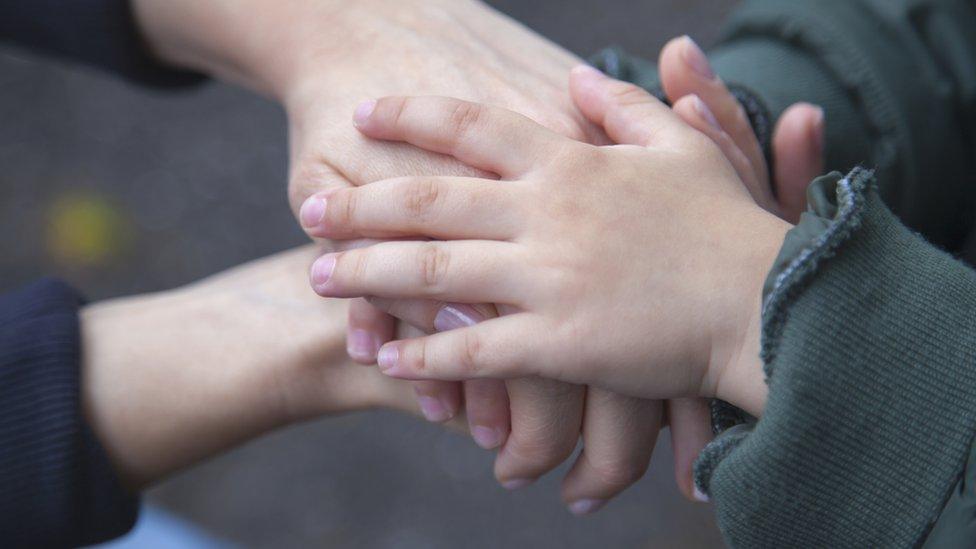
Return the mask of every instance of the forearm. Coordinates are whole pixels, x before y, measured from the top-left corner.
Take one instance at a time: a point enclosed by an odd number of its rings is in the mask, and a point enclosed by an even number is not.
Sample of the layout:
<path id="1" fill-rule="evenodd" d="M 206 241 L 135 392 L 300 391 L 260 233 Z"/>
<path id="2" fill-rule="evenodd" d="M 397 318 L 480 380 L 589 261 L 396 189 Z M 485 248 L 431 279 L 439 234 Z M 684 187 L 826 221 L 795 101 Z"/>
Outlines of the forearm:
<path id="1" fill-rule="evenodd" d="M 264 380 L 261 367 L 235 351 L 235 318 L 226 318 L 206 299 L 202 307 L 193 302 L 193 296 L 175 292 L 109 301 L 85 307 L 81 313 L 81 332 L 84 352 L 82 366 L 82 401 L 86 418 L 100 440 L 126 486 L 135 491 L 172 472 L 282 424 L 283 412 L 273 400 L 279 391 L 272 385 L 261 391 L 261 386 L 274 381 L 269 375 Z"/>
<path id="2" fill-rule="evenodd" d="M 82 357 L 82 403 L 88 420 L 129 489 L 139 489 L 175 471 L 198 462 L 280 426 L 325 415 L 382 407 L 418 413 L 408 385 L 384 378 L 376 370 L 353 365 L 345 350 L 346 302 L 320 299 L 308 290 L 304 272 L 316 251 L 312 245 L 258 260 L 177 290 L 96 303 L 81 311 Z"/>
<path id="3" fill-rule="evenodd" d="M 348 69 L 360 72 L 375 70 L 366 60 L 377 52 L 400 63 L 386 67 L 386 78 L 417 76 L 418 60 L 413 58 L 412 43 L 457 35 L 458 42 L 464 42 L 466 34 L 477 35 L 477 27 L 508 20 L 482 3 L 471 0 L 364 0 L 353 3 L 336 0 L 274 2 L 223 0 L 133 0 L 136 18 L 151 47 L 159 57 L 175 65 L 209 73 L 287 102 L 291 93 L 299 87 L 305 76 L 326 74 L 335 82 L 342 82 L 342 71 Z"/>

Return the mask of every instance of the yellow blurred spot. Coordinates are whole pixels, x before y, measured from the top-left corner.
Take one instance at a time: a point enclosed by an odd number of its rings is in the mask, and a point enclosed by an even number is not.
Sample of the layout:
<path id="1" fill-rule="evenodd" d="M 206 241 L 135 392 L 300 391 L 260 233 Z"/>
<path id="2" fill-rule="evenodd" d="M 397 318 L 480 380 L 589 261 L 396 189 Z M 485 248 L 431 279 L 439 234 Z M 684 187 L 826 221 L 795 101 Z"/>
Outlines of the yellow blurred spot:
<path id="1" fill-rule="evenodd" d="M 49 208 L 47 219 L 47 251 L 57 261 L 74 265 L 80 263 L 90 266 L 104 263 L 122 252 L 129 240 L 126 222 L 123 215 L 105 199 L 94 194 L 71 192 L 58 197 Z"/>

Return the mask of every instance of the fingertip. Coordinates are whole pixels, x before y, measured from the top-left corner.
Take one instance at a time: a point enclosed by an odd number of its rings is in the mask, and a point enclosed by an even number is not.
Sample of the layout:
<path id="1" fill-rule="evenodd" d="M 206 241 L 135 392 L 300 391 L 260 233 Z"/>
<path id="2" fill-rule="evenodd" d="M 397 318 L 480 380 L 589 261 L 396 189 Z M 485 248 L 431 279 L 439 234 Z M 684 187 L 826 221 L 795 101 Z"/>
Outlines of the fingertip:
<path id="1" fill-rule="evenodd" d="M 806 189 L 810 182 L 823 173 L 825 164 L 824 154 L 825 140 L 825 113 L 821 107 L 807 103 L 799 103 L 789 107 L 780 118 L 774 131 L 773 148 L 776 161 L 774 167 L 776 194 L 786 220 L 795 223 L 806 206 Z"/>
<path id="2" fill-rule="evenodd" d="M 813 110 L 811 128 L 812 136 L 811 140 L 815 147 L 816 156 L 823 164 L 823 154 L 825 143 L 825 112 L 823 108 L 815 105 L 809 105 Z"/>
<path id="3" fill-rule="evenodd" d="M 508 433 L 504 430 L 499 428 L 491 427 L 480 425 L 476 425 L 471 428 L 471 434 L 477 445 L 486 450 L 493 450 L 502 446 Z"/>
<path id="4" fill-rule="evenodd" d="M 358 104 L 354 111 L 353 118 L 354 125 L 359 128 L 363 128 L 370 119 L 377 105 L 377 101 L 373 99 L 367 99 Z"/>
<path id="5" fill-rule="evenodd" d="M 689 114 L 695 118 L 701 124 L 691 124 L 697 128 L 706 126 L 716 132 L 721 133 L 725 133 L 712 110 L 708 106 L 697 94 L 691 94 L 683 97 L 674 105 L 673 109 L 681 115 L 686 122 L 692 122 L 683 115 Z"/>
<path id="6" fill-rule="evenodd" d="M 516 479 L 500 480 L 499 482 L 504 489 L 512 491 L 520 489 L 530 485 L 535 482 L 536 479 L 524 478 L 514 478 Z"/>
<path id="7" fill-rule="evenodd" d="M 377 354 L 377 363 L 381 372 L 390 376 L 397 377 L 398 371 L 400 352 L 398 345 L 394 343 L 387 343 L 380 348 Z"/>
<path id="8" fill-rule="evenodd" d="M 605 74 L 591 65 L 585 64 L 580 64 L 571 69 L 570 74 L 571 78 L 580 79 L 593 79 L 598 80 L 606 78 Z"/>
<path id="9" fill-rule="evenodd" d="M 585 516 L 597 512 L 606 505 L 607 501 L 608 500 L 592 498 L 579 499 L 568 504 L 567 508 L 574 516 Z"/>
<path id="10" fill-rule="evenodd" d="M 314 291 L 321 296 L 326 297 L 328 290 L 328 283 L 331 278 L 336 262 L 336 258 L 335 254 L 326 254 L 315 261 L 310 269 L 310 282 Z"/>
<path id="11" fill-rule="evenodd" d="M 682 60 L 697 76 L 707 81 L 715 80 L 716 76 L 706 55 L 699 45 L 688 35 L 680 37 Z"/>
<path id="12" fill-rule="evenodd" d="M 308 232 L 312 232 L 319 228 L 324 220 L 327 206 L 327 199 L 320 193 L 311 196 L 304 201 L 300 208 L 299 217 L 302 227 Z"/>
<path id="13" fill-rule="evenodd" d="M 381 346 L 381 338 L 376 334 L 364 329 L 351 329 L 347 335 L 347 353 L 355 362 L 365 365 L 371 365 L 376 362 L 378 350 Z"/>
<path id="14" fill-rule="evenodd" d="M 570 72 L 570 95 L 579 111 L 591 122 L 598 123 L 602 120 L 602 110 L 600 106 L 598 85 L 605 76 L 596 69 L 587 65 L 579 65 Z"/>

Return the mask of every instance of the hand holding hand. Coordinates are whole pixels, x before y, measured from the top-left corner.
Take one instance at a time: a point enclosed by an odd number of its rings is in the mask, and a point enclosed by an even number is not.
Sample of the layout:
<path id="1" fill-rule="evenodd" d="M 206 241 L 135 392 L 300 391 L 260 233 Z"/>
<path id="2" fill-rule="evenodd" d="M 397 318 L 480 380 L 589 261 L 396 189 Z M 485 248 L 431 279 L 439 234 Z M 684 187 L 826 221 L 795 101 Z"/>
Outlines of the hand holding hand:
<path id="1" fill-rule="evenodd" d="M 454 243 L 391 242 L 321 258 L 312 273 L 321 295 L 403 297 L 510 304 L 521 312 L 475 326 L 384 346 L 379 363 L 387 374 L 410 379 L 541 376 L 577 383 L 591 383 L 622 393 L 645 398 L 723 395 L 753 411 L 761 409 L 764 391 L 757 357 L 761 284 L 788 226 L 757 207 L 719 148 L 638 88 L 607 79 L 587 68 L 574 75 L 571 88 L 580 106 L 621 99 L 639 109 L 641 124 L 633 124 L 635 113 L 610 108 L 599 121 L 614 140 L 641 143 L 645 146 L 594 147 L 560 137 L 511 112 L 443 98 L 386 98 L 359 119 L 361 131 L 374 138 L 404 140 L 504 176 L 501 185 L 468 178 L 403 178 L 330 194 L 324 228 L 334 237 L 362 236 L 388 238 L 420 234 Z"/>

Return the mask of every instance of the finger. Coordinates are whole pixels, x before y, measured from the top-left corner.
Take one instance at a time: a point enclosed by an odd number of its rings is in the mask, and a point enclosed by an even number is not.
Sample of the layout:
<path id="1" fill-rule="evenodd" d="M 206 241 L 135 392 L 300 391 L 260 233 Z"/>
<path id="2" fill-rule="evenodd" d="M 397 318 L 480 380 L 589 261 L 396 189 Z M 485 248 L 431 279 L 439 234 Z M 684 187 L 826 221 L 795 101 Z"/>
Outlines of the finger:
<path id="1" fill-rule="evenodd" d="M 572 514 L 583 515 L 597 511 L 612 498 L 640 479 L 647 470 L 661 425 L 663 407 L 660 401 L 624 397 L 598 388 L 588 387 L 583 424 L 583 450 L 562 483 L 562 496 Z"/>
<path id="2" fill-rule="evenodd" d="M 324 255 L 311 266 L 310 279 L 315 292 L 325 297 L 350 297 L 373 296 L 392 298 L 418 298 L 479 303 L 502 303 L 519 304 L 531 289 L 524 287 L 524 261 L 519 260 L 518 248 L 513 244 L 492 241 L 406 242 L 381 242 L 371 247 Z"/>
<path id="3" fill-rule="evenodd" d="M 584 387 L 535 377 L 512 380 L 506 383 L 511 405 L 511 433 L 495 461 L 495 475 L 504 488 L 517 489 L 526 486 L 567 459 L 578 444 L 584 404 Z"/>
<path id="4" fill-rule="evenodd" d="M 750 161 L 732 139 L 722 128 L 708 106 L 696 95 L 687 95 L 678 100 L 673 106 L 673 110 L 687 123 L 707 136 L 721 149 L 725 157 L 732 165 L 755 201 L 762 207 L 775 212 L 777 204 L 765 180 L 760 180 Z"/>
<path id="5" fill-rule="evenodd" d="M 612 79 L 591 67 L 583 65 L 572 69 L 570 76 L 570 93 L 578 109 L 591 121 L 602 126 L 610 138 L 617 143 L 644 146 L 679 142 L 687 138 L 689 130 L 667 106 L 636 85 Z"/>
<path id="6" fill-rule="evenodd" d="M 426 379 L 459 380 L 489 378 L 506 379 L 535 375 L 541 372 L 540 364 L 546 364 L 550 353 L 537 341 L 529 341 L 525 334 L 540 330 L 536 319 L 528 313 L 517 313 L 482 322 L 475 326 L 462 328 L 418 338 L 401 340 L 386 344 L 378 354 L 378 365 L 383 373 L 392 377 L 417 380 Z M 560 368 L 560 374 L 566 374 L 571 368 Z"/>
<path id="7" fill-rule="evenodd" d="M 425 333 L 435 333 L 473 325 L 488 319 L 498 317 L 498 312 L 492 304 L 472 304 L 446 303 L 441 301 L 414 299 L 395 299 L 370 297 L 368 301 L 375 307 L 421 330 Z"/>
<path id="8" fill-rule="evenodd" d="M 699 96 L 710 108 L 720 125 L 749 160 L 757 174 L 766 174 L 767 168 L 762 150 L 744 108 L 730 92 L 720 78 L 713 72 L 706 56 L 694 41 L 688 35 L 671 40 L 662 50 L 659 62 L 662 85 L 669 100 L 674 103 L 684 96 L 694 94 Z"/>
<path id="9" fill-rule="evenodd" d="M 444 381 L 425 381 L 414 381 L 412 383 L 418 406 L 423 416 L 429 421 L 435 423 L 440 423 L 448 421 L 457 415 L 461 409 L 462 395 L 462 387 L 460 383 Z M 397 337 L 416 337 L 424 335 L 423 331 L 408 325 L 400 324 L 397 328 Z"/>
<path id="10" fill-rule="evenodd" d="M 708 498 L 696 489 L 694 482 L 694 464 L 702 450 L 713 438 L 710 413 L 707 401 L 703 399 L 674 399 L 666 402 L 671 434 L 675 477 L 678 486 L 685 497 L 693 501 L 707 502 Z"/>
<path id="11" fill-rule="evenodd" d="M 347 353 L 355 362 L 366 365 L 375 364 L 377 352 L 383 344 L 393 339 L 395 324 L 395 319 L 386 313 L 374 307 L 363 299 L 355 299 L 350 304 L 348 315 L 347 340 Z"/>
<path id="12" fill-rule="evenodd" d="M 417 402 L 423 416 L 429 421 L 435 423 L 440 423 L 448 421 L 456 415 L 461 408 L 462 384 L 457 382 L 443 381 L 414 381 L 412 384 L 417 398 Z"/>
<path id="13" fill-rule="evenodd" d="M 499 380 L 470 380 L 463 383 L 463 400 L 470 431 L 476 443 L 484 449 L 493 449 L 503 445 L 510 431 L 509 402 L 504 382 Z M 471 305 L 422 300 L 398 300 L 371 298 L 370 302 L 379 309 L 386 311 L 426 333 L 445 331 L 474 325 L 484 320 L 498 316 L 495 306 L 486 304 Z"/>
<path id="14" fill-rule="evenodd" d="M 487 170 L 506 178 L 512 178 L 531 170 L 537 160 L 548 158 L 562 148 L 574 142 L 551 131 L 521 115 L 501 108 L 444 97 L 386 97 L 375 101 L 367 101 L 358 106 L 354 118 L 357 128 L 365 135 L 372 138 L 406 142 L 423 149 L 449 155 L 470 166 Z"/>
<path id="15" fill-rule="evenodd" d="M 778 122 L 773 135 L 774 166 L 776 194 L 784 219 L 795 224 L 806 207 L 806 190 L 810 182 L 824 172 L 824 158 L 823 153 L 825 130 L 824 110 L 814 105 L 799 103 L 788 108 L 783 114 Z"/>
<path id="16" fill-rule="evenodd" d="M 514 237 L 526 219 L 519 194 L 521 187 L 484 179 L 452 177 L 407 177 L 380 181 L 365 186 L 315 194 L 304 203 L 301 210 L 302 226 L 310 236 L 336 239 L 369 238 L 385 239 L 412 236 L 424 236 L 441 239 L 476 239 L 506 240 Z"/>
<path id="17" fill-rule="evenodd" d="M 510 402 L 505 382 L 501 380 L 481 379 L 465 381 L 463 385 L 464 402 L 470 431 L 475 442 L 481 447 L 489 450 L 501 447 L 506 441 L 510 432 Z"/>
<path id="18" fill-rule="evenodd" d="M 317 193 L 343 188 L 350 188 L 354 186 L 352 182 L 332 167 L 318 160 L 301 160 L 292 163 L 292 171 L 289 178 L 288 197 L 293 214 L 300 220 L 302 219 L 301 207 L 309 197 Z"/>

